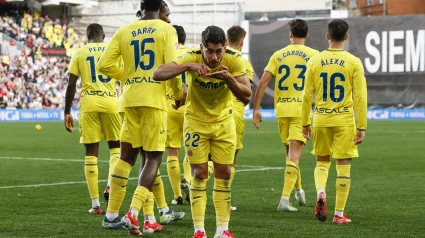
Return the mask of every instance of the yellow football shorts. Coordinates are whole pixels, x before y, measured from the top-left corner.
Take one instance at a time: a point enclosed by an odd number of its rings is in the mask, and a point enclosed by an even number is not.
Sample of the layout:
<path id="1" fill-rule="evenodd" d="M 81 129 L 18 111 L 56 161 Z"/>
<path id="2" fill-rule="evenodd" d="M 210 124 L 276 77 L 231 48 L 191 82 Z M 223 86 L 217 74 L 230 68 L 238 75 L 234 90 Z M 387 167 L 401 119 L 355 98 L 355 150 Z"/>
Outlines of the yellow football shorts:
<path id="1" fill-rule="evenodd" d="M 125 107 L 125 113 L 126 123 L 130 137 L 130 141 L 133 148 L 137 148 L 142 147 L 146 151 L 165 151 L 166 132 L 167 128 L 166 122 L 167 118 L 166 111 L 160 109 L 149 107 Z"/>
<path id="2" fill-rule="evenodd" d="M 312 136 L 313 149 L 312 154 L 318 156 L 322 156 L 331 155 L 333 158 L 338 159 L 354 158 L 358 156 L 357 146 L 355 145 L 356 127 L 351 127 L 340 126 L 336 127 L 313 127 Z"/>
<path id="3" fill-rule="evenodd" d="M 234 156 L 236 148 L 236 127 L 233 118 L 222 123 L 210 124 L 203 124 L 199 122 L 186 120 L 184 124 L 184 143 L 186 151 L 190 164 L 200 164 L 208 162 L 208 155 L 210 152 L 213 161 L 220 164 L 233 164 Z"/>
<path id="4" fill-rule="evenodd" d="M 281 139 L 284 144 L 288 145 L 290 140 L 294 140 L 301 141 L 305 144 L 306 140 L 303 136 L 302 133 L 301 117 L 284 117 L 282 118 L 278 118 L 278 126 L 279 132 Z"/>
<path id="5" fill-rule="evenodd" d="M 130 136 L 128 129 L 128 125 L 127 120 L 123 112 L 123 122 L 121 127 L 120 136 L 120 141 L 122 142 L 131 143 Z"/>
<path id="6" fill-rule="evenodd" d="M 182 146 L 183 133 L 184 117 L 184 107 L 180 107 L 177 111 L 170 105 L 167 112 L 167 132 L 166 147 L 177 148 L 181 148 Z"/>
<path id="7" fill-rule="evenodd" d="M 121 125 L 121 121 L 120 117 L 118 113 L 91 112 L 82 112 L 79 119 L 80 133 L 80 143 L 85 144 L 90 144 L 99 142 L 103 138 L 107 141 L 119 141 L 119 133 Z"/>

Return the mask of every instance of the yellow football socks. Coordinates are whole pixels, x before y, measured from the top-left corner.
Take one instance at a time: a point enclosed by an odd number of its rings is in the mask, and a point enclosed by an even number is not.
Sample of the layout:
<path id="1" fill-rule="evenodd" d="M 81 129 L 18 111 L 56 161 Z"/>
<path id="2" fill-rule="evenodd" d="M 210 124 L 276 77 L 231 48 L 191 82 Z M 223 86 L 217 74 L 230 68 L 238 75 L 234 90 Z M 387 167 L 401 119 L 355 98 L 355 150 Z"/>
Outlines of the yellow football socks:
<path id="1" fill-rule="evenodd" d="M 131 170 L 132 169 L 132 165 L 120 159 L 116 163 L 113 169 L 111 174 L 110 191 L 108 206 L 107 211 L 111 213 L 118 213 L 119 211 L 126 192 L 126 187 L 128 182 L 128 178 Z"/>
<path id="2" fill-rule="evenodd" d="M 111 178 L 110 176 L 112 172 L 113 168 L 116 163 L 120 158 L 120 148 L 114 148 L 110 149 L 110 153 L 109 168 L 108 177 L 109 183 Z"/>
<path id="3" fill-rule="evenodd" d="M 135 191 L 133 197 L 132 202 L 130 206 L 130 208 L 134 209 L 139 212 L 143 205 L 146 201 L 147 200 L 150 193 L 150 192 L 146 187 L 142 186 L 138 186 Z"/>
<path id="4" fill-rule="evenodd" d="M 335 210 L 340 211 L 344 211 L 350 188 L 351 181 L 350 178 L 350 171 L 351 165 L 336 165 L 337 174 L 336 185 L 336 199 Z"/>
<path id="5" fill-rule="evenodd" d="M 326 190 L 326 185 L 328 177 L 329 169 L 331 165 L 331 162 L 329 161 L 316 161 L 316 166 L 314 171 L 314 175 L 315 181 L 316 191 L 318 191 L 320 189 Z"/>
<path id="6" fill-rule="evenodd" d="M 167 159 L 167 170 L 169 178 L 174 194 L 174 199 L 177 199 L 178 197 L 182 197 L 182 195 L 180 185 L 180 171 L 181 173 L 178 157 L 174 156 L 169 156 Z"/>
<path id="7" fill-rule="evenodd" d="M 185 180 L 189 183 L 190 183 L 192 178 L 191 167 L 188 159 L 186 155 L 183 161 L 184 177 Z"/>
<path id="8" fill-rule="evenodd" d="M 98 169 L 97 162 L 98 158 L 94 156 L 85 156 L 85 175 L 91 199 L 94 199 L 99 198 L 98 179 Z"/>
<path id="9" fill-rule="evenodd" d="M 153 194 L 151 191 L 148 195 L 146 202 L 143 205 L 143 210 L 144 216 L 154 216 L 154 201 Z"/>
<path id="10" fill-rule="evenodd" d="M 231 196 L 230 181 L 228 180 L 216 178 L 214 180 L 214 186 L 213 197 L 214 205 L 216 213 L 216 224 L 217 226 L 228 227 L 229 222 L 230 218 L 230 212 Z"/>
<path id="11" fill-rule="evenodd" d="M 160 209 L 168 206 L 166 202 L 165 197 L 164 186 L 163 181 L 160 175 L 160 171 L 158 169 L 157 176 L 152 187 L 152 192 L 158 207 Z"/>
<path id="12" fill-rule="evenodd" d="M 301 183 L 301 172 L 299 166 L 298 169 L 298 173 L 297 180 L 296 180 L 294 188 L 297 190 L 300 190 L 302 188 Z"/>
<path id="13" fill-rule="evenodd" d="M 298 177 L 299 171 L 299 166 L 295 163 L 289 160 L 287 160 L 286 163 L 286 167 L 284 177 L 284 185 L 283 189 L 282 196 L 285 196 L 289 198 L 291 193 L 294 188 L 296 181 Z"/>
<path id="14" fill-rule="evenodd" d="M 204 228 L 205 213 L 206 207 L 207 196 L 206 191 L 207 180 L 205 179 L 199 179 L 193 178 L 191 184 L 190 194 L 191 198 L 190 197 L 192 216 L 194 224 L 194 228 Z M 230 208 L 228 210 L 230 213 Z"/>

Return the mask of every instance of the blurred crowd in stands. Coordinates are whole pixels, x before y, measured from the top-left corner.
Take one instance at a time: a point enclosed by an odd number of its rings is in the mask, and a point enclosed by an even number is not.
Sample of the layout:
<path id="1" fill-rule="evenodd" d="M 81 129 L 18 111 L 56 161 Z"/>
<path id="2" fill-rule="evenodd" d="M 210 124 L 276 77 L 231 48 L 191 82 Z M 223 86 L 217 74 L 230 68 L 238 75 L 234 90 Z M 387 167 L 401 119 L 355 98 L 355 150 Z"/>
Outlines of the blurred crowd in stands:
<path id="1" fill-rule="evenodd" d="M 29 54 L 23 51 L 20 56 L 11 57 L 6 53 L 0 56 L 1 60 L 0 65 L 0 109 L 41 109 L 45 108 L 60 109 L 64 107 L 64 100 L 67 82 L 67 71 L 70 58 L 65 55 L 61 56 L 45 56 L 41 53 L 43 48 L 77 49 L 86 44 L 87 40 L 85 36 L 81 38 L 71 27 L 61 23 L 59 19 L 54 20 L 46 16 L 44 18 L 38 13 L 29 14 L 25 5 L 7 4 L 0 7 L 0 32 L 19 42 L 21 42 L 31 49 Z M 76 96 L 73 107 L 78 109 L 81 84 L 79 83 Z"/>

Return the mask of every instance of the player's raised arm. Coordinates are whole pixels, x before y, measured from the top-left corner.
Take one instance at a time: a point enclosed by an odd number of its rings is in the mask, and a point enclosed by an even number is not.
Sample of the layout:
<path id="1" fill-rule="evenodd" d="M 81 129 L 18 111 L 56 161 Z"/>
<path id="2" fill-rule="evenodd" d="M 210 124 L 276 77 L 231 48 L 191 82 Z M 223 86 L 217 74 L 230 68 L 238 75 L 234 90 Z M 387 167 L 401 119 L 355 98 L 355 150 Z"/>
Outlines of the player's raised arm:
<path id="1" fill-rule="evenodd" d="M 119 47 L 119 31 L 116 32 L 116 33 L 109 44 L 107 48 L 101 57 L 97 65 L 97 67 L 99 71 L 100 72 L 108 77 L 114 78 L 121 81 L 124 80 L 124 74 L 123 69 L 119 67 L 117 63 L 120 58 L 121 54 Z"/>
<path id="2" fill-rule="evenodd" d="M 305 87 L 303 96 L 302 109 L 302 113 L 301 117 L 302 123 L 303 128 L 307 128 L 306 127 L 310 128 L 311 122 L 312 103 L 312 99 L 314 91 L 314 79 L 312 59 L 311 58 L 307 66 L 307 69 L 305 81 Z M 311 134 L 305 134 L 304 136 L 308 139 L 310 139 Z M 303 135 L 304 133 L 304 129 L 303 130 Z"/>
<path id="3" fill-rule="evenodd" d="M 184 72 L 189 71 L 193 71 L 197 72 L 198 76 L 204 75 L 208 73 L 210 71 L 209 67 L 203 64 L 191 63 L 179 64 L 176 62 L 171 62 L 166 64 L 162 65 L 155 71 L 153 75 L 153 79 L 157 81 L 162 81 L 170 79 Z"/>

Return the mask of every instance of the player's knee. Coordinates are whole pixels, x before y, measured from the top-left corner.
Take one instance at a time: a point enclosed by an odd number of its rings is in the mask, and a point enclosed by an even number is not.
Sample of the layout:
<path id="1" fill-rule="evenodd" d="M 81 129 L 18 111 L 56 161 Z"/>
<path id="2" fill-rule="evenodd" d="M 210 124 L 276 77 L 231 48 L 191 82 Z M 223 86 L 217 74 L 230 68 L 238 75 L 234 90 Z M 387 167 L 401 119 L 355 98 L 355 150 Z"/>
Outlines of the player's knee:
<path id="1" fill-rule="evenodd" d="M 203 168 L 206 166 L 200 165 L 191 165 L 194 178 L 201 179 L 207 179 L 208 177 L 208 168 Z"/>
<path id="2" fill-rule="evenodd" d="M 215 172 L 215 178 L 221 178 L 219 179 L 229 180 L 231 176 L 231 166 L 233 165 L 217 165 L 216 163 L 214 174 Z"/>

